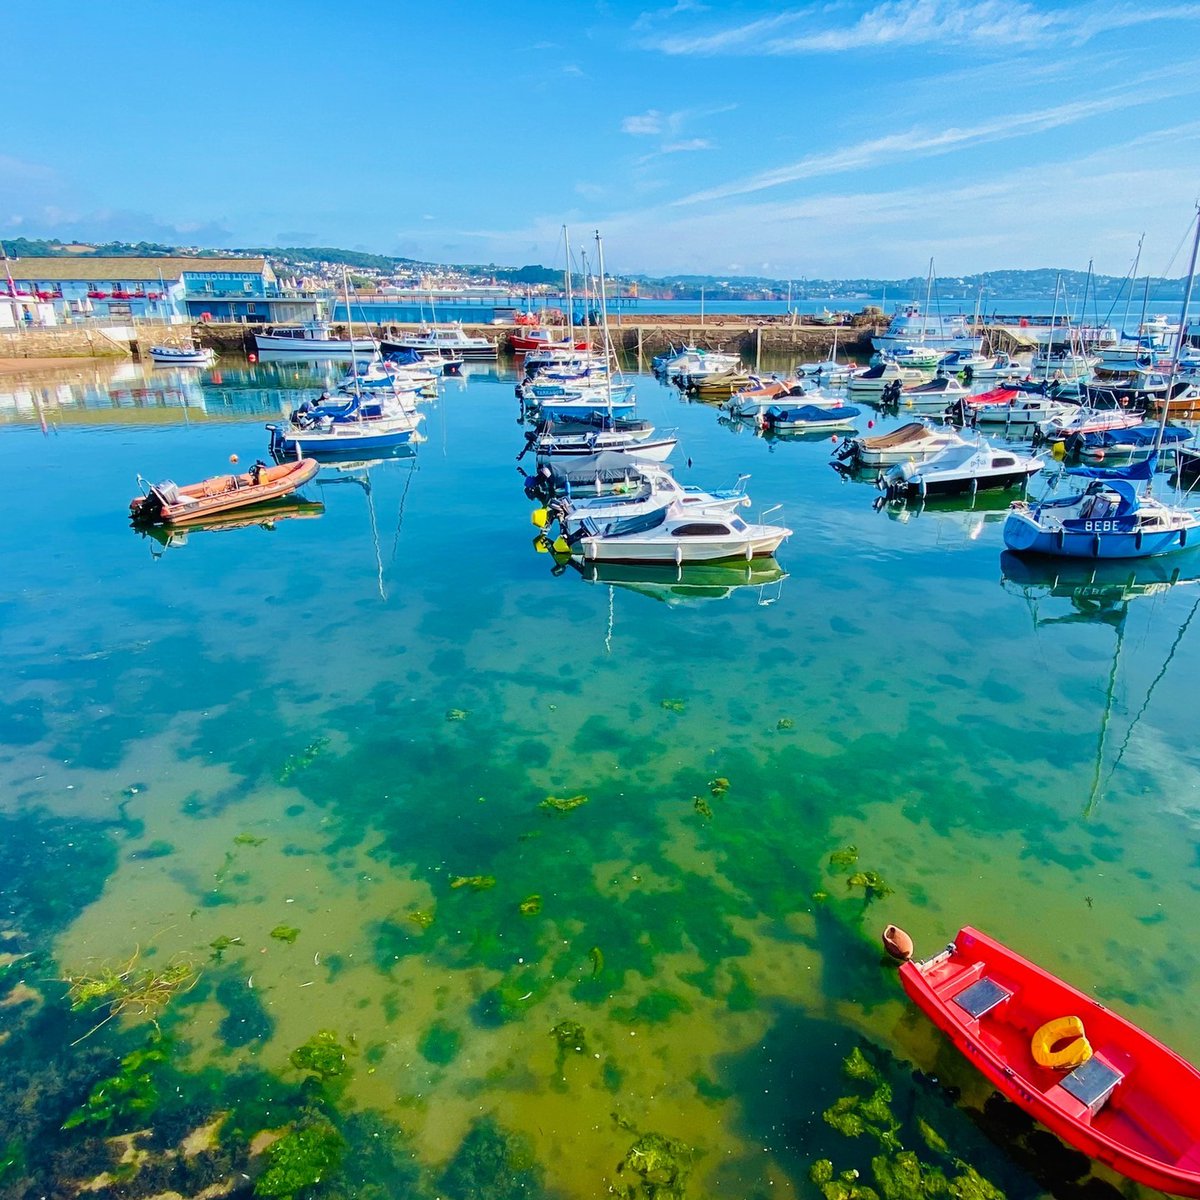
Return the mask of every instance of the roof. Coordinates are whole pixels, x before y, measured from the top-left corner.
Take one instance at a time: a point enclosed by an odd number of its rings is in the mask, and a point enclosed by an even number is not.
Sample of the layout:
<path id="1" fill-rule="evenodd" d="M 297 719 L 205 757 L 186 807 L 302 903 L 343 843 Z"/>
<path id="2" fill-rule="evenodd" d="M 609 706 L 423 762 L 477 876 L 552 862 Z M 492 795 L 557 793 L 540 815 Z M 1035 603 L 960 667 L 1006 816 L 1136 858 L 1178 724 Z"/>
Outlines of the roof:
<path id="1" fill-rule="evenodd" d="M 158 281 L 160 277 L 171 280 L 178 279 L 184 272 L 203 273 L 243 273 L 260 275 L 269 270 L 265 257 L 73 257 L 33 257 L 7 260 L 7 268 L 13 279 L 19 281 L 48 280 L 75 281 Z"/>

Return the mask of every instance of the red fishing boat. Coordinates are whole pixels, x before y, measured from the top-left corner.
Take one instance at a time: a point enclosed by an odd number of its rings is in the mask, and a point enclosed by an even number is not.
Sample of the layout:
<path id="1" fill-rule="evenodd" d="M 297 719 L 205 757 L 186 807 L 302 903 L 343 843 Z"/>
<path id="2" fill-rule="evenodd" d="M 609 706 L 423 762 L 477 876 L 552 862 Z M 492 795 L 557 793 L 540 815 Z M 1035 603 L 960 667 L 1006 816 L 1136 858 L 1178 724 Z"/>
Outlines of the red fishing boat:
<path id="1" fill-rule="evenodd" d="M 904 960 L 899 971 L 904 990 L 997 1089 L 1067 1143 L 1139 1183 L 1177 1195 L 1200 1197 L 1200 1071 L 1153 1037 L 1088 996 L 975 929 L 965 926 L 944 951 L 925 961 Z M 903 932 L 889 926 L 883 941 L 893 956 L 904 957 Z"/>
<path id="2" fill-rule="evenodd" d="M 551 348 L 580 351 L 587 351 L 590 347 L 590 342 L 585 338 L 577 338 L 573 341 L 566 335 L 566 331 L 561 329 L 557 330 L 546 327 L 527 327 L 519 331 L 514 329 L 509 335 L 509 343 L 513 353 L 520 353 Z"/>
<path id="3" fill-rule="evenodd" d="M 130 501 L 130 519 L 137 525 L 179 525 L 211 517 L 217 514 L 261 504 L 290 494 L 317 474 L 320 465 L 313 459 L 301 458 L 275 465 L 256 462 L 248 472 L 216 476 L 193 484 L 180 485 L 167 481 L 152 484 L 138 476 L 144 493 Z"/>

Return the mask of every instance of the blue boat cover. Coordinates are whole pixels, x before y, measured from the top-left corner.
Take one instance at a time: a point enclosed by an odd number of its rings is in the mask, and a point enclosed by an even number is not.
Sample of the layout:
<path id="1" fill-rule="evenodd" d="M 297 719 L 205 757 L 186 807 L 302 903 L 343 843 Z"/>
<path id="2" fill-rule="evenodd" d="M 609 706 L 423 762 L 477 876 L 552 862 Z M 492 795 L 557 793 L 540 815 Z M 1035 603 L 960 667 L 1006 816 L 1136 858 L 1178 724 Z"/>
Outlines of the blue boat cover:
<path id="1" fill-rule="evenodd" d="M 1066 468 L 1066 474 L 1085 478 L 1118 481 L 1127 480 L 1146 481 L 1151 479 L 1156 468 L 1158 455 L 1157 451 L 1148 455 L 1146 459 L 1118 467 L 1094 467 L 1080 466 Z"/>

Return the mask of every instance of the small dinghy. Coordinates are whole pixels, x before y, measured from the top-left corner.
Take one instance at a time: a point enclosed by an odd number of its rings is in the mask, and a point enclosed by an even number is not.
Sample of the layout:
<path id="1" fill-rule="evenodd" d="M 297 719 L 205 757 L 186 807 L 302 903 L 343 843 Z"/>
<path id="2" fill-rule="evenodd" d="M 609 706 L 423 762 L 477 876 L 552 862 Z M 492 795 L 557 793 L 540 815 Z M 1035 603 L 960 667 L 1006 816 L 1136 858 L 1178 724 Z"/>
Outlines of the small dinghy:
<path id="1" fill-rule="evenodd" d="M 884 941 L 889 953 L 904 959 L 898 973 L 905 992 L 996 1089 L 1069 1145 L 1144 1186 L 1177 1195 L 1200 1197 L 1200 1071 L 1146 1032 L 1093 998 L 974 928 L 963 927 L 944 951 L 924 961 L 911 960 L 911 940 L 893 933 Z"/>
<path id="2" fill-rule="evenodd" d="M 896 465 L 880 475 L 876 484 L 893 500 L 976 493 L 981 490 L 1006 488 L 1024 484 L 1044 466 L 1043 460 L 1006 449 L 995 449 L 984 439 L 977 443 L 965 441 L 948 447 L 922 463 L 907 461 Z"/>
<path id="3" fill-rule="evenodd" d="M 169 480 L 151 484 L 139 475 L 138 482 L 144 493 L 129 502 L 131 521 L 137 525 L 179 525 L 211 517 L 215 514 L 260 504 L 290 494 L 316 475 L 320 465 L 312 459 L 301 458 L 278 465 L 268 465 L 259 461 L 246 473 L 219 475 L 196 483 L 180 486 Z"/>
<path id="4" fill-rule="evenodd" d="M 215 352 L 210 348 L 193 345 L 184 346 L 170 346 L 166 345 L 152 346 L 149 351 L 152 364 L 160 366 L 195 366 L 204 367 L 212 365 L 215 359 Z"/>

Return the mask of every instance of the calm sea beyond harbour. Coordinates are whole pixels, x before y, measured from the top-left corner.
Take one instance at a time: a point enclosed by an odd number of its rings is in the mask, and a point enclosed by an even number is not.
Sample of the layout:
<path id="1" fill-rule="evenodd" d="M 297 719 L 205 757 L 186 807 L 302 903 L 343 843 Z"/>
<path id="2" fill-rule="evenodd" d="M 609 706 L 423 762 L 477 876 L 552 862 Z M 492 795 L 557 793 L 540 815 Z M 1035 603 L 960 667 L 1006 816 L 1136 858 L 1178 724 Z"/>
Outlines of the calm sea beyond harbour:
<path id="1" fill-rule="evenodd" d="M 1192 713 L 1200 650 L 1200 549 L 1100 572 L 1011 561 L 999 537 L 1010 494 L 877 510 L 873 479 L 844 479 L 830 467 L 831 439 L 766 439 L 645 374 L 637 379 L 640 415 L 678 432 L 678 480 L 720 489 L 749 474 L 750 518 L 767 509 L 794 531 L 771 569 L 618 570 L 596 581 L 538 551 L 516 459 L 524 433 L 511 364 L 472 366 L 423 407 L 425 440 L 411 457 L 325 469 L 274 522 L 145 537 L 126 523 L 138 476 L 187 482 L 266 456 L 265 425 L 335 378 L 335 368 L 221 363 L 205 372 L 104 365 L 0 379 L 0 462 L 13 504 L 0 532 L 0 637 L 6 676 L 0 714 L 0 1198 L 278 1195 L 466 1200 L 821 1196 L 813 1177 L 845 1176 L 847 1200 L 917 1196 L 1135 1198 L 1140 1189 L 1063 1145 L 999 1096 L 904 997 L 878 936 L 893 921 L 929 956 L 967 923 L 988 931 L 1199 1062 L 1197 882 L 1200 759 Z"/>

